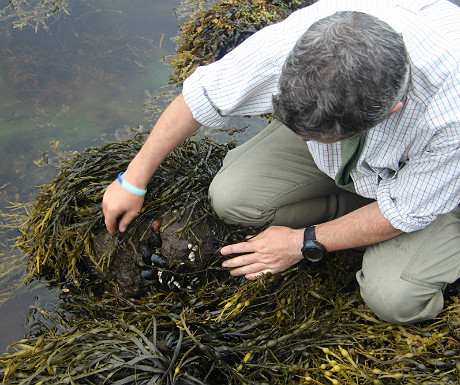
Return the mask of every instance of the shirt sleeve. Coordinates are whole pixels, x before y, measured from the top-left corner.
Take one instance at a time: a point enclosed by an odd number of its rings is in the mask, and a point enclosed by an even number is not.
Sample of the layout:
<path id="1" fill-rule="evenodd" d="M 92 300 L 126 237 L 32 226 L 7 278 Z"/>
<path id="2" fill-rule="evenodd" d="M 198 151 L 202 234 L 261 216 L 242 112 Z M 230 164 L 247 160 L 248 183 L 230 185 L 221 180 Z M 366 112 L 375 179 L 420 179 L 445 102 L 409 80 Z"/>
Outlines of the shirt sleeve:
<path id="1" fill-rule="evenodd" d="M 184 82 L 183 95 L 186 103 L 191 110 L 195 119 L 203 125 L 213 127 L 220 127 L 224 125 L 230 116 L 255 115 L 272 112 L 272 97 L 278 90 L 278 80 L 286 57 L 295 43 L 299 35 L 291 30 L 287 31 L 286 25 L 290 23 L 289 18 L 284 21 L 264 28 L 248 38 L 241 44 L 218 61 L 206 66 L 198 67 L 192 75 Z"/>
<path id="2" fill-rule="evenodd" d="M 429 105 L 425 114 L 426 122 L 435 133 L 423 151 L 409 158 L 405 165 L 400 169 L 394 178 L 380 181 L 377 191 L 377 200 L 381 211 L 394 227 L 405 232 L 412 232 L 423 228 L 430 224 L 440 215 L 452 211 L 460 202 L 460 101 L 458 97 L 460 90 L 458 73 L 441 89 Z"/>

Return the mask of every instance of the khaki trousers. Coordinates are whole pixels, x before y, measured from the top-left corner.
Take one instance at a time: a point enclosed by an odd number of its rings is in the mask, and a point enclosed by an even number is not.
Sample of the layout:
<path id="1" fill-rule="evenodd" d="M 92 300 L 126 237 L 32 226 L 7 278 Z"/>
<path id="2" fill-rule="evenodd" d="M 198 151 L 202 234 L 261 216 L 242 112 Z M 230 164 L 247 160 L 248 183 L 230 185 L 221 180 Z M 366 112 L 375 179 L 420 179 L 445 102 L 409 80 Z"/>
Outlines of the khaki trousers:
<path id="1" fill-rule="evenodd" d="M 333 180 L 317 168 L 305 143 L 278 121 L 274 120 L 267 128 L 247 142 L 230 151 L 224 160 L 222 167 L 211 184 L 209 192 L 213 208 L 226 222 L 248 226 L 260 226 L 271 220 L 273 224 L 299 228 L 324 222 L 344 215 L 373 201 L 338 188 Z M 376 315 L 389 322 L 406 323 L 433 318 L 443 309 L 443 291 L 448 283 L 452 283 L 460 277 L 460 207 L 453 211 L 440 217 L 425 229 L 411 233 L 406 233 L 387 241 L 367 247 L 364 254 L 362 268 L 356 275 L 363 299 Z"/>

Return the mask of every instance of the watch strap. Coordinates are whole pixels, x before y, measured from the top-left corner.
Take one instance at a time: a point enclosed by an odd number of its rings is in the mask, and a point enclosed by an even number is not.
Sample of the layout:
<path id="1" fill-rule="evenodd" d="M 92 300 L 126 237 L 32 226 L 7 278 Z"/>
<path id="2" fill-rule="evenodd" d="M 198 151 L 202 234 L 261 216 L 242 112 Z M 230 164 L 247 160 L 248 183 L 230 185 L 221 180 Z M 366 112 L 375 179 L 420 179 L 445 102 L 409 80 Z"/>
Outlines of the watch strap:
<path id="1" fill-rule="evenodd" d="M 315 241 L 316 241 L 315 226 L 310 226 L 306 228 L 304 232 L 304 246 L 306 242 L 310 240 Z"/>

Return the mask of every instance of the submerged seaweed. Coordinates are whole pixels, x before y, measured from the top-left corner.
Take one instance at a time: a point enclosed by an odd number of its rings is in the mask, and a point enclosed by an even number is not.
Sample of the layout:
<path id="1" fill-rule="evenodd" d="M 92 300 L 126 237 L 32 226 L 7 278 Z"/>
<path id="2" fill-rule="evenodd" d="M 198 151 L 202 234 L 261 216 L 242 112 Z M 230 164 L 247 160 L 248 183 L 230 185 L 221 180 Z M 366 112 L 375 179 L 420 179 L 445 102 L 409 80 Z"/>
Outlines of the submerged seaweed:
<path id="1" fill-rule="evenodd" d="M 62 0 L 10 0 L 3 3 L 7 3 L 0 8 L 0 21 L 9 21 L 13 28 L 21 29 L 25 27 L 32 27 L 36 32 L 40 29 L 47 30 L 50 22 L 54 21 L 56 16 L 61 13 L 68 14 L 68 5 L 66 1 Z"/>

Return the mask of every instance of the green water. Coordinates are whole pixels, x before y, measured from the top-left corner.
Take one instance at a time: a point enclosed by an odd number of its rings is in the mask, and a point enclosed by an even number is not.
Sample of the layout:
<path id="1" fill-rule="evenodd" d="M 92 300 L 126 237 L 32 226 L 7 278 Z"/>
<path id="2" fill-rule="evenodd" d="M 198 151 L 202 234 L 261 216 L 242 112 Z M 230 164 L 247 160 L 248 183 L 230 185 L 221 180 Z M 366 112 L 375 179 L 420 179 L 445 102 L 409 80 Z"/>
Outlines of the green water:
<path id="1" fill-rule="evenodd" d="M 44 165 L 43 153 L 54 152 L 54 147 L 50 142 L 59 143 L 57 150 L 81 150 L 90 145 L 98 145 L 105 141 L 114 140 L 115 131 L 144 124 L 143 90 L 154 90 L 168 82 L 168 67 L 160 61 L 165 55 L 173 53 L 175 45 L 171 39 L 177 34 L 178 22 L 173 10 L 176 2 L 158 1 L 132 1 L 97 0 L 88 2 L 74 1 L 69 9 L 70 15 L 63 15 L 50 25 L 48 32 L 39 29 L 36 34 L 32 28 L 12 29 L 8 22 L 4 22 L 1 29 L 0 52 L 0 151 L 3 161 L 0 167 L 0 186 L 10 181 L 10 186 L 3 194 L 26 190 L 31 181 L 40 183 L 45 176 L 35 168 Z M 21 181 L 27 176 L 28 182 Z"/>
<path id="2" fill-rule="evenodd" d="M 69 15 L 63 14 L 53 20 L 48 31 L 26 27 L 21 30 L 12 28 L 11 20 L 0 21 L 0 187 L 0 208 L 2 214 L 8 214 L 10 202 L 31 202 L 37 191 L 36 186 L 50 181 L 60 160 L 65 156 L 65 152 L 80 151 L 90 146 L 97 146 L 132 136 L 132 128 L 140 126 L 150 129 L 152 118 L 144 112 L 146 92 L 155 92 L 168 82 L 169 69 L 162 60 L 165 56 L 173 53 L 175 49 L 174 37 L 178 31 L 178 20 L 173 10 L 179 1 L 137 0 L 98 0 L 94 1 L 72 1 L 68 7 Z M 19 259 L 15 275 L 0 280 L 0 292 L 2 300 L 0 304 L 0 354 L 11 343 L 21 339 L 25 333 L 26 316 L 35 302 L 46 308 L 54 305 L 60 292 L 50 290 L 40 283 L 20 284 L 21 275 L 26 269 Z M 0 264 L 4 269 L 11 263 L 12 239 L 18 233 L 14 231 L 0 238 Z M 1 0 L 0 9 L 8 2 Z"/>
<path id="3" fill-rule="evenodd" d="M 100 0 L 82 1 L 76 0 L 68 3 L 68 12 L 49 19 L 49 29 L 25 27 L 21 30 L 12 26 L 16 19 L 2 20 L 0 11 L 0 285 L 0 354 L 12 343 L 22 339 L 27 331 L 27 316 L 36 306 L 49 310 L 58 304 L 60 292 L 37 281 L 23 285 L 26 257 L 13 247 L 14 239 L 20 233 L 15 229 L 6 231 L 11 221 L 10 215 L 17 212 L 11 206 L 15 204 L 30 204 L 37 195 L 37 186 L 47 183 L 55 176 L 57 165 L 71 153 L 92 146 L 100 146 L 110 142 L 128 139 L 134 135 L 133 129 L 149 130 L 158 116 L 151 111 L 161 111 L 171 97 L 181 90 L 168 85 L 170 68 L 164 58 L 175 53 L 175 38 L 178 33 L 178 16 L 173 12 L 180 0 Z M 227 130 L 237 129 L 238 133 L 232 136 L 209 129 L 202 129 L 198 135 L 211 135 L 221 142 L 233 139 L 244 141 L 265 125 L 265 120 L 240 118 L 230 121 Z M 10 1 L 0 0 L 1 11 Z M 22 223 L 20 218 L 14 220 L 12 224 Z M 250 125 L 247 130 L 239 130 Z"/>

